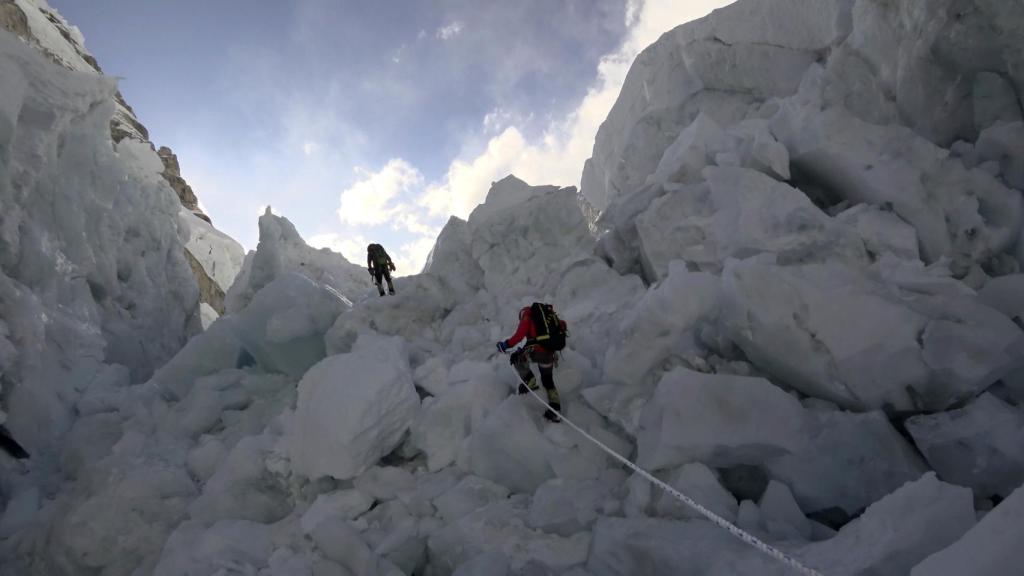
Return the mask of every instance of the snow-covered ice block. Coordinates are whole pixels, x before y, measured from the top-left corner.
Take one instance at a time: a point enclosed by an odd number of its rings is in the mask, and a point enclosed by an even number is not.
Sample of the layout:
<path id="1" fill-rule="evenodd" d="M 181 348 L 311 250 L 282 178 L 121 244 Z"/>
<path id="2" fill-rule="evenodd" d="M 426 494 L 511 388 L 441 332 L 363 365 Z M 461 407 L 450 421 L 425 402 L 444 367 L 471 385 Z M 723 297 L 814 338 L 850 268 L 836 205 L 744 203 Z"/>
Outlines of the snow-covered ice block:
<path id="1" fill-rule="evenodd" d="M 567 538 L 536 531 L 526 527 L 525 519 L 528 512 L 529 499 L 523 496 L 512 496 L 511 498 L 495 502 L 464 516 L 444 528 L 429 538 L 428 543 L 432 568 L 441 573 L 450 573 L 457 567 L 486 552 L 499 551 L 505 555 L 513 572 L 519 572 L 528 564 L 535 563 L 541 565 L 533 573 L 560 572 L 586 561 L 591 539 L 589 532 L 582 532 Z"/>
<path id="2" fill-rule="evenodd" d="M 370 509 L 374 502 L 374 498 L 357 489 L 348 489 L 319 495 L 302 516 L 300 522 L 301 529 L 307 533 L 312 532 L 320 522 L 331 519 L 353 520 L 363 513 Z"/>
<path id="3" fill-rule="evenodd" d="M 179 231 L 186 249 L 200 264 L 205 272 L 216 284 L 223 293 L 228 291 L 242 267 L 245 256 L 244 248 L 234 239 L 213 227 L 210 223 L 196 216 L 189 210 L 182 207 L 179 213 Z"/>
<path id="4" fill-rule="evenodd" d="M 653 576 L 676 576 L 685 566 L 685 573 L 697 576 L 711 576 L 729 574 L 753 574 L 769 576 L 791 574 L 790 568 L 765 555 L 716 526 L 704 520 L 683 520 L 600 518 L 594 527 L 591 551 L 585 567 L 591 574 L 641 574 Z"/>
<path id="5" fill-rule="evenodd" d="M 257 293 L 246 308 L 229 319 L 237 337 L 262 367 L 269 371 L 281 372 L 297 378 L 326 355 L 324 336 L 334 323 L 338 316 L 349 309 L 350 303 L 328 286 L 319 284 L 299 273 L 283 273 Z"/>
<path id="6" fill-rule="evenodd" d="M 323 555 L 348 570 L 350 574 L 372 576 L 402 576 L 402 571 L 391 562 L 375 553 L 347 521 L 332 518 L 319 523 L 311 533 L 311 537 Z"/>
<path id="7" fill-rule="evenodd" d="M 534 401 L 525 397 L 509 397 L 493 410 L 469 436 L 462 448 L 458 458 L 458 466 L 479 476 L 504 486 L 517 493 L 533 493 L 540 484 L 556 475 L 548 458 L 556 449 L 538 428 L 539 412 L 531 417 L 530 411 L 536 411 Z"/>
<path id="8" fill-rule="evenodd" d="M 274 549 L 271 526 L 246 520 L 222 520 L 208 527 L 201 522 L 189 521 L 181 524 L 168 539 L 157 565 L 153 570 L 153 576 L 178 576 L 184 574 L 213 574 L 224 566 L 231 566 L 243 573 L 253 573 L 266 566 Z"/>
<path id="9" fill-rule="evenodd" d="M 467 380 L 452 386 L 439 396 L 424 400 L 417 419 L 411 429 L 410 442 L 426 454 L 428 467 L 432 471 L 437 471 L 455 461 L 463 440 L 480 427 L 488 416 L 509 394 L 508 386 L 500 380 L 486 381 Z"/>
<path id="10" fill-rule="evenodd" d="M 1024 411 L 986 393 L 963 408 L 946 412 L 912 417 L 906 421 L 906 428 L 931 466 L 943 480 L 972 488 L 983 497 L 994 495 L 1006 496 L 1024 482 Z"/>
<path id="11" fill-rule="evenodd" d="M 800 552 L 799 557 L 811 565 L 820 567 L 828 573 L 842 576 L 853 575 L 904 576 L 924 558 L 956 541 L 975 524 L 973 497 L 969 489 L 939 482 L 933 473 L 928 473 L 919 480 L 905 485 L 868 508 L 863 515 L 842 528 L 836 536 L 829 540 L 809 545 Z"/>
<path id="12" fill-rule="evenodd" d="M 353 480 L 354 487 L 377 500 L 381 501 L 394 499 L 399 492 L 411 489 L 415 486 L 415 479 L 410 472 L 402 468 L 391 466 L 374 466 Z"/>
<path id="13" fill-rule="evenodd" d="M 1001 374 L 1017 365 L 1023 332 L 1007 318 L 967 296 L 936 295 L 888 287 L 878 277 L 839 262 L 783 267 L 763 257 L 728 263 L 722 277 L 725 290 L 722 312 L 727 333 L 756 365 L 808 395 L 833 401 L 844 407 L 863 410 L 889 406 L 898 410 L 942 409 L 991 385 Z"/>
<path id="14" fill-rule="evenodd" d="M 583 480 L 568 480 L 561 478 L 552 479 L 542 484 L 534 494 L 527 518 L 527 525 L 545 532 L 568 536 L 588 529 L 601 516 L 614 514 L 621 509 L 620 489 L 626 479 L 626 473 L 617 469 L 609 469 L 600 473 L 597 477 Z"/>
<path id="15" fill-rule="evenodd" d="M 877 126 L 854 118 L 839 108 L 822 109 L 790 103 L 781 108 L 772 125 L 773 132 L 790 151 L 793 163 L 804 174 L 804 178 L 829 191 L 835 202 L 841 200 L 891 206 L 893 211 L 916 229 L 923 258 L 929 263 L 947 255 L 959 269 L 964 270 L 1012 246 L 1020 230 L 1024 207 L 1020 194 L 1006 187 L 984 171 L 965 168 L 960 159 L 947 158 L 949 154 L 902 126 Z M 973 194 L 964 196 L 963 189 L 971 189 Z"/>
<path id="16" fill-rule="evenodd" d="M 676 140 L 666 149 L 654 172 L 648 177 L 647 182 L 696 182 L 701 180 L 701 172 L 711 161 L 714 154 L 727 148 L 729 144 L 726 134 L 710 116 L 702 113 L 680 133 Z"/>
<path id="17" fill-rule="evenodd" d="M 928 557 L 910 571 L 910 576 L 959 576 L 969 574 L 973 576 L 999 576 L 1016 573 L 1022 565 L 1024 552 L 1024 486 L 1016 490 L 983 518 L 971 529 L 952 545 L 937 552 Z"/>
<path id="18" fill-rule="evenodd" d="M 348 479 L 359 475 L 396 447 L 413 421 L 419 408 L 419 399 L 414 387 L 406 353 L 401 340 L 365 333 L 357 340 L 350 353 L 329 357 L 311 368 L 299 383 L 297 408 L 293 424 L 288 431 L 286 440 L 294 471 L 310 478 L 327 475 L 340 479 Z"/>
<path id="19" fill-rule="evenodd" d="M 861 238 L 868 253 L 875 256 L 890 254 L 900 259 L 918 260 L 920 256 L 917 235 L 915 229 L 904 221 L 896 214 L 869 204 L 859 204 L 838 214 L 835 219 L 853 228 Z"/>
<path id="20" fill-rule="evenodd" d="M 721 286 L 720 279 L 708 273 L 690 272 L 682 261 L 676 261 L 667 266 L 667 277 L 655 287 L 645 292 L 633 309 L 625 313 L 618 330 L 622 337 L 616 342 L 609 342 L 604 361 L 604 381 L 627 389 L 656 381 L 662 367 L 674 360 L 688 360 L 700 354 L 693 339 L 689 338 L 691 344 L 687 350 L 685 334 L 696 329 L 701 323 L 712 321 L 718 314 Z"/>
<path id="21" fill-rule="evenodd" d="M 807 411 L 805 415 L 800 447 L 792 453 L 770 461 L 765 465 L 769 475 L 789 485 L 801 508 L 806 512 L 814 512 L 834 507 L 839 508 L 852 515 L 903 485 L 920 477 L 928 469 L 913 448 L 896 430 L 881 411 L 863 414 L 835 411 Z"/>
<path id="22" fill-rule="evenodd" d="M 691 498 L 709 510 L 731 522 L 736 522 L 738 507 L 736 498 L 723 487 L 712 470 L 700 462 L 693 462 L 682 466 L 670 472 L 665 480 L 672 487 Z M 654 510 L 658 517 L 683 519 L 692 518 L 703 518 L 700 514 L 671 495 L 659 489 L 655 489 Z"/>
<path id="23" fill-rule="evenodd" d="M 695 461 L 717 466 L 728 466 L 738 464 L 760 464 L 795 450 L 800 446 L 800 433 L 804 409 L 797 400 L 762 378 L 705 374 L 682 368 L 678 368 L 662 377 L 653 396 L 644 409 L 638 439 L 638 464 L 650 470 L 664 469 Z"/>
<path id="24" fill-rule="evenodd" d="M 208 521 L 227 519 L 244 519 L 260 522 L 274 522 L 286 516 L 291 510 L 286 480 L 268 469 L 266 462 L 274 448 L 275 437 L 262 435 L 244 438 L 234 447 L 214 474 L 204 486 L 202 495 L 190 504 L 189 511 L 193 519 Z"/>
<path id="25" fill-rule="evenodd" d="M 780 263 L 798 263 L 840 258 L 855 262 L 867 261 L 862 242 L 853 229 L 827 216 L 799 190 L 759 172 L 743 168 L 707 167 L 701 174 L 708 184 L 687 187 L 654 200 L 636 222 L 645 269 L 654 278 L 664 278 L 670 260 L 681 259 L 701 270 L 718 273 L 727 257 L 743 258 L 762 253 L 776 253 Z"/>
<path id="26" fill-rule="evenodd" d="M 790 489 L 784 484 L 771 479 L 758 504 L 761 525 L 770 534 L 780 539 L 797 539 L 810 540 L 812 535 L 812 527 L 810 522 L 805 516 L 796 502 Z"/>
<path id="27" fill-rule="evenodd" d="M 273 215 L 269 207 L 259 220 L 260 239 L 256 251 L 248 253 L 244 261 L 243 266 L 225 297 L 225 306 L 228 313 L 235 313 L 245 308 L 257 293 L 280 275 L 289 272 L 300 274 L 319 284 L 328 286 L 348 300 L 354 300 L 371 289 L 373 285 L 371 279 L 362 266 L 350 263 L 341 255 L 326 249 L 315 249 L 307 245 L 298 233 L 292 223 L 285 218 Z"/>
<path id="28" fill-rule="evenodd" d="M 1015 319 L 1019 322 L 1024 322 L 1024 274 L 1014 274 L 990 279 L 978 293 L 979 300 L 988 306 L 1001 312 L 1011 319 Z"/>
<path id="29" fill-rule="evenodd" d="M 1018 190 L 1024 190 L 1024 122 L 1018 121 L 1010 123 L 992 126 L 981 132 L 976 143 L 972 160 L 978 164 L 990 161 L 999 161 L 1001 174 L 1008 184 Z"/>
<path id="30" fill-rule="evenodd" d="M 483 507 L 495 501 L 503 500 L 509 496 L 509 489 L 482 478 L 470 475 L 464 477 L 454 486 L 443 494 L 435 498 L 433 502 L 439 517 L 448 522 L 452 522 L 479 508 Z"/>
<path id="31" fill-rule="evenodd" d="M 1006 79 L 999 75 L 991 72 L 984 71 L 978 73 L 975 78 L 972 89 L 972 97 L 974 112 L 974 127 L 979 133 L 997 124 L 1016 122 L 1022 121 L 1021 109 L 1014 88 Z"/>
<path id="32" fill-rule="evenodd" d="M 149 383 L 154 386 L 168 399 L 179 400 L 186 396 L 196 380 L 200 377 L 236 367 L 243 352 L 242 345 L 228 321 L 218 321 L 203 332 L 192 339 L 173 358 L 155 372 Z"/>

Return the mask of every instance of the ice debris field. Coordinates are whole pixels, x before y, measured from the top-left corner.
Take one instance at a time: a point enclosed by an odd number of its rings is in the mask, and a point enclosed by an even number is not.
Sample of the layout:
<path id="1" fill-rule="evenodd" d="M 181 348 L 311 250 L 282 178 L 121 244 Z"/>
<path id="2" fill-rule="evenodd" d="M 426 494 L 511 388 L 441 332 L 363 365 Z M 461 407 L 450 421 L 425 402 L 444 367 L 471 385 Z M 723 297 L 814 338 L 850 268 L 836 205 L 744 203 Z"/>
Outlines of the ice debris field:
<path id="1" fill-rule="evenodd" d="M 636 59 L 583 169 L 582 189 L 530 185 L 511 176 L 495 183 L 468 220 L 450 219 L 421 274 L 396 279 L 397 296 L 378 298 L 364 269 L 325 249 L 309 248 L 288 220 L 269 211 L 259 219 L 260 246 L 243 258 L 236 243 L 182 209 L 153 148 L 131 137 L 111 143 L 115 82 L 101 75 L 59 65 L 27 43 L 0 29 L 0 330 L 1 422 L 33 456 L 17 463 L 0 454 L 0 573 L 16 575 L 594 575 L 781 575 L 785 574 L 950 576 L 1019 574 L 1024 563 L 1024 120 L 1024 4 L 998 0 L 743 0 L 663 35 Z M 493 343 L 513 333 L 519 308 L 534 301 L 552 302 L 571 332 L 554 374 L 568 422 L 548 423 L 535 397 L 515 395 L 516 376 Z M 221 290 L 222 312 L 202 307 L 185 249 Z M 608 453 L 616 452 L 723 521 L 716 524 Z"/>

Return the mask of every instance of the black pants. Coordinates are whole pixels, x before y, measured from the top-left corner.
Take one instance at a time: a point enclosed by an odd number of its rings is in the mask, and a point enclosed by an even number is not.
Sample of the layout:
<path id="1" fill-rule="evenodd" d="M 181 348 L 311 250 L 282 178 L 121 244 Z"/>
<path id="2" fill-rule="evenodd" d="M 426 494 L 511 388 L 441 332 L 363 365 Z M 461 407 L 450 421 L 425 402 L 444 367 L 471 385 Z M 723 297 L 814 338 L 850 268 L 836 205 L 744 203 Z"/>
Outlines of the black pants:
<path id="1" fill-rule="evenodd" d="M 382 283 L 382 278 L 386 281 L 388 288 L 388 292 L 393 295 L 395 292 L 390 273 L 390 270 L 385 266 L 375 266 L 374 271 L 375 284 L 378 287 L 379 295 L 383 296 L 385 292 Z"/>
<path id="2" fill-rule="evenodd" d="M 511 359 L 523 383 L 520 385 L 519 394 L 527 393 L 525 387 L 537 389 L 536 378 L 530 366 L 530 362 L 537 363 L 541 378 L 541 382 L 547 394 L 548 402 L 555 410 L 560 410 L 560 398 L 553 380 L 553 370 L 556 358 L 554 353 L 533 348 L 527 348 L 514 353 Z"/>

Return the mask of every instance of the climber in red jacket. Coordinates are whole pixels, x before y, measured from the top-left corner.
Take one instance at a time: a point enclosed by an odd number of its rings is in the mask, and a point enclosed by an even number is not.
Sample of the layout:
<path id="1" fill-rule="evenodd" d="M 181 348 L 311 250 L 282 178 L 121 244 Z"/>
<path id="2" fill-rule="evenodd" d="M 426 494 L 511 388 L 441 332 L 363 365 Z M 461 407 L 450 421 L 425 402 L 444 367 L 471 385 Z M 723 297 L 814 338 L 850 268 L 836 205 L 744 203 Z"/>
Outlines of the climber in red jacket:
<path id="1" fill-rule="evenodd" d="M 504 353 L 525 338 L 527 344 L 512 354 L 510 361 L 517 371 L 522 381 L 518 388 L 518 394 L 527 394 L 527 387 L 532 390 L 537 390 L 536 378 L 530 366 L 531 361 L 537 364 L 541 375 L 541 382 L 547 394 L 548 404 L 556 411 L 561 412 L 560 398 L 553 379 L 553 369 L 557 362 L 557 351 L 564 347 L 566 328 L 565 322 L 560 320 L 549 305 L 535 303 L 520 310 L 518 328 L 512 337 L 497 343 L 497 348 Z M 558 415 L 550 410 L 546 410 L 544 416 L 555 423 L 559 421 Z M 537 327 L 534 318 L 538 313 L 541 325 Z"/>

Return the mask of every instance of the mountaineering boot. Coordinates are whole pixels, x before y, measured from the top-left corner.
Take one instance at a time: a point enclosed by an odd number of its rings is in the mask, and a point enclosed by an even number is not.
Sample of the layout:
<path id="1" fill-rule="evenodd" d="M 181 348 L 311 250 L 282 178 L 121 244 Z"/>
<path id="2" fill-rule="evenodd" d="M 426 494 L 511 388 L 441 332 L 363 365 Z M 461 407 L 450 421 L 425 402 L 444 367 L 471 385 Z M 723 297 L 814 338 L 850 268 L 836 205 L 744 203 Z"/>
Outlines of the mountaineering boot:
<path id="1" fill-rule="evenodd" d="M 560 412 L 561 408 L 559 394 L 555 388 L 547 388 L 546 390 L 548 399 L 548 403 L 554 411 L 550 410 L 546 410 L 544 414 L 545 418 L 553 422 L 558 422 L 561 420 L 555 411 Z"/>
<path id="2" fill-rule="evenodd" d="M 538 387 L 535 376 L 531 376 L 526 384 L 520 383 L 516 393 L 520 394 L 520 395 L 528 393 L 527 386 L 531 390 L 537 391 Z"/>
<path id="3" fill-rule="evenodd" d="M 380 298 L 381 296 L 382 298 L 385 294 L 383 287 L 381 285 L 377 285 L 378 290 Z"/>
<path id="4" fill-rule="evenodd" d="M 391 295 L 395 295 L 396 293 L 394 289 L 395 288 L 389 288 L 388 294 Z"/>

